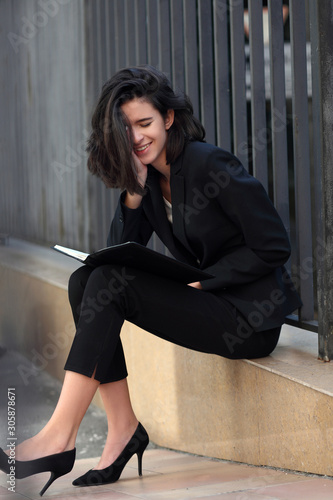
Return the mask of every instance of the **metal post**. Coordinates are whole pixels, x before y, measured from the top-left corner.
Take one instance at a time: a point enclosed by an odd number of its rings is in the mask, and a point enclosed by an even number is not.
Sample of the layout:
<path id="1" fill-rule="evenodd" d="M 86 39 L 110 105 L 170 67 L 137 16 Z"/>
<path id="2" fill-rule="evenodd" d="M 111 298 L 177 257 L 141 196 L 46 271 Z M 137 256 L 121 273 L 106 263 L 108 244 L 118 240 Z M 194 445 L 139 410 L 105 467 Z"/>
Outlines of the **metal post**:
<path id="1" fill-rule="evenodd" d="M 300 319 L 304 321 L 313 320 L 314 310 L 313 277 L 311 272 L 306 272 L 307 264 L 312 259 L 312 238 L 311 189 L 310 166 L 309 130 L 308 102 L 306 44 L 306 25 L 305 6 L 303 0 L 289 0 L 290 14 L 291 54 L 292 88 L 293 134 L 295 193 L 296 241 L 298 257 L 298 268 L 297 273 L 299 280 L 299 289 L 303 304 L 300 310 Z"/>
<path id="2" fill-rule="evenodd" d="M 257 179 L 261 182 L 268 192 L 267 143 L 267 141 L 263 141 L 263 134 L 267 131 L 266 120 L 265 74 L 263 35 L 262 0 L 249 0 L 249 21 L 250 29 L 249 33 L 250 47 L 251 90 L 251 120 L 252 124 L 253 164 L 253 173 Z"/>
<path id="3" fill-rule="evenodd" d="M 288 164 L 287 137 L 286 89 L 285 86 L 285 69 L 283 29 L 282 2 L 268 2 L 269 22 L 270 66 L 270 90 L 271 108 L 272 150 L 274 197 L 274 203 L 283 221 L 290 238 L 290 218 L 289 195 Z"/>
<path id="4" fill-rule="evenodd" d="M 325 361 L 333 360 L 333 130 L 332 126 L 333 118 L 333 0 L 321 0 L 317 2 L 309 1 L 311 26 L 312 60 L 314 78 L 312 82 L 315 86 L 313 90 L 317 95 L 318 108 L 313 111 L 318 113 L 317 120 L 320 127 L 320 134 L 318 147 L 314 157 L 317 164 L 314 165 L 315 171 L 321 177 L 321 192 L 318 197 L 319 213 L 317 220 L 318 227 L 317 232 L 317 239 L 314 256 L 317 270 L 318 304 L 319 357 Z"/>
<path id="5" fill-rule="evenodd" d="M 232 105 L 233 125 L 233 136 L 234 144 L 233 151 L 243 164 L 246 169 L 248 169 L 248 139 L 247 116 L 246 88 L 245 83 L 245 59 L 244 55 L 245 51 L 244 44 L 244 4 L 238 0 L 229 0 L 230 18 L 230 38 L 231 60 Z"/>

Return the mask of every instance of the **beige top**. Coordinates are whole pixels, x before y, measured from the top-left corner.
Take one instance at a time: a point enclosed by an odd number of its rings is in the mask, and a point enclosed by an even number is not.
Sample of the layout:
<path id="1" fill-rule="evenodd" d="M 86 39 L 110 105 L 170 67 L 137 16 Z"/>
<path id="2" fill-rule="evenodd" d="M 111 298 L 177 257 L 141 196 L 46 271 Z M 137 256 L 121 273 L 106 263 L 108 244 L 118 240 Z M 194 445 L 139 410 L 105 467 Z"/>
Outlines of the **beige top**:
<path id="1" fill-rule="evenodd" d="M 168 219 L 171 224 L 173 223 L 172 212 L 172 206 L 170 202 L 165 198 L 163 197 L 164 202 L 166 210 L 167 216 Z"/>

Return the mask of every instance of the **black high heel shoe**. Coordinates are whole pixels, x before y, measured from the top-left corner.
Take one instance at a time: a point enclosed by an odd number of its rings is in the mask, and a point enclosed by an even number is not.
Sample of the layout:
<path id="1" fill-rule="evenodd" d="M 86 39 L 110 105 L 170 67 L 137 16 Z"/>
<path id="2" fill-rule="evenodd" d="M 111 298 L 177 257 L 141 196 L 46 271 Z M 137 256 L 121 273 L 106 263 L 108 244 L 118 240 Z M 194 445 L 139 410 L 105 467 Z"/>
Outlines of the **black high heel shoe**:
<path id="1" fill-rule="evenodd" d="M 73 450 L 67 451 L 37 459 L 28 461 L 21 461 L 15 460 L 15 470 L 14 474 L 16 479 L 22 479 L 43 472 L 51 472 L 51 475 L 48 481 L 41 491 L 39 496 L 42 496 L 49 487 L 55 480 L 71 471 L 73 467 L 75 459 L 76 449 L 74 448 Z M 10 471 L 10 466 L 8 461 L 9 457 L 0 447 L 0 469 L 8 475 Z"/>
<path id="2" fill-rule="evenodd" d="M 119 478 L 126 464 L 134 454 L 137 454 L 138 460 L 138 472 L 139 476 L 142 476 L 142 456 L 149 442 L 149 437 L 143 426 L 139 422 L 137 429 L 128 443 L 122 452 L 114 462 L 108 467 L 104 469 L 98 470 L 91 469 L 85 474 L 74 480 L 72 484 L 75 486 L 92 486 L 106 484 L 116 482 Z"/>

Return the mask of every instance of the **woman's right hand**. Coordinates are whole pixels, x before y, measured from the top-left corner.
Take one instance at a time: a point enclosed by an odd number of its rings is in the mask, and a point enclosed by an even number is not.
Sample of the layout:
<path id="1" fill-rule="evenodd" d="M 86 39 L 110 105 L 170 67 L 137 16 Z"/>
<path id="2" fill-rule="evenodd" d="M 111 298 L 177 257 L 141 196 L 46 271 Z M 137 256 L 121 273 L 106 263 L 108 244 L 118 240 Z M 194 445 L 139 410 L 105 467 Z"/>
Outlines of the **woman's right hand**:
<path id="1" fill-rule="evenodd" d="M 145 187 L 148 171 L 147 165 L 143 164 L 136 154 L 132 150 L 132 156 L 137 173 L 138 182 L 143 188 Z M 142 195 L 137 194 L 135 193 L 130 195 L 127 191 L 124 203 L 128 208 L 135 209 L 139 207 L 141 203 L 142 199 Z"/>
<path id="2" fill-rule="evenodd" d="M 148 171 L 148 166 L 143 163 L 142 162 L 134 152 L 133 150 L 132 153 L 132 157 L 137 172 L 137 176 L 139 184 L 144 188 L 146 182 Z"/>

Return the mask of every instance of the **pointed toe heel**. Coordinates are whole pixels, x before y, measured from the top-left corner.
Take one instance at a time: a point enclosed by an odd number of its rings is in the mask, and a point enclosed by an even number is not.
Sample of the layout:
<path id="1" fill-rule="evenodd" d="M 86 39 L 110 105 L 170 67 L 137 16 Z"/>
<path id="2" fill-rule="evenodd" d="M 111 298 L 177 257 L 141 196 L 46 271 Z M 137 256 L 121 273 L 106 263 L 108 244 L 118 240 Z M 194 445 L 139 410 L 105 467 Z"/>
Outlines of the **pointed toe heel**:
<path id="1" fill-rule="evenodd" d="M 116 482 L 120 478 L 121 474 L 127 463 L 135 453 L 137 454 L 138 462 L 138 472 L 139 476 L 142 476 L 142 458 L 145 450 L 149 443 L 149 436 L 140 422 L 134 434 L 122 452 L 114 462 L 108 468 L 97 470 L 91 469 L 85 474 L 74 480 L 72 484 L 75 486 L 94 486 Z"/>
<path id="2" fill-rule="evenodd" d="M 51 474 L 48 481 L 39 493 L 41 497 L 55 480 L 71 471 L 75 461 L 76 449 L 74 448 L 73 450 L 67 451 L 37 459 L 28 461 L 23 461 L 15 460 L 15 475 L 16 479 L 22 479 L 43 472 L 50 472 Z M 9 474 L 9 468 L 8 457 L 0 447 L 0 469 Z"/>

